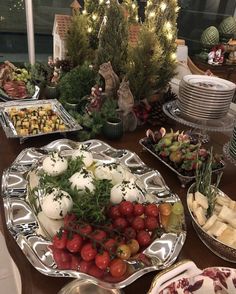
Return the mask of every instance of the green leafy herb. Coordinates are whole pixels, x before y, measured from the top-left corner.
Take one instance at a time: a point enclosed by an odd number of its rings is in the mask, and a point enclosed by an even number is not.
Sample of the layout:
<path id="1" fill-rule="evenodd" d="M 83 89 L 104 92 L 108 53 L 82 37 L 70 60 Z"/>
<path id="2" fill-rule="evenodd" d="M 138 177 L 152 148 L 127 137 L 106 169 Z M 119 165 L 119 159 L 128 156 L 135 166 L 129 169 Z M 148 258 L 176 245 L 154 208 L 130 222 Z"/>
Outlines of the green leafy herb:
<path id="1" fill-rule="evenodd" d="M 106 208 L 109 204 L 110 200 L 110 193 L 112 185 L 109 180 L 103 179 L 105 180 L 94 180 L 94 184 L 95 188 L 93 192 L 92 192 L 87 189 L 78 196 L 76 200 L 74 200 L 74 206 L 73 211 L 77 216 L 78 218 L 91 223 L 103 223 L 106 219 Z"/>

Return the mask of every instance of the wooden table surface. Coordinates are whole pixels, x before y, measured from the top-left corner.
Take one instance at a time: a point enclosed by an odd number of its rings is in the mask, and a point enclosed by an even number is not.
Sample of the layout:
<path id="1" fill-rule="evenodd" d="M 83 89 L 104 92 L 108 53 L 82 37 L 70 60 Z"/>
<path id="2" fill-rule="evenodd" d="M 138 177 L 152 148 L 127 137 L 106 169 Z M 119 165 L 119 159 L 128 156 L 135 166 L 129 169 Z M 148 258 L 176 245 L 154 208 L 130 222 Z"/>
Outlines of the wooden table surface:
<path id="1" fill-rule="evenodd" d="M 194 261 L 199 268 L 205 268 L 211 266 L 218 266 L 235 267 L 235 264 L 227 262 L 213 254 L 200 240 L 196 234 L 191 224 L 191 221 L 186 208 L 186 195 L 187 189 L 181 188 L 179 180 L 173 172 L 147 152 L 143 150 L 139 143 L 139 139 L 145 136 L 145 131 L 146 127 L 139 127 L 134 133 L 127 133 L 118 141 L 110 141 L 106 140 L 107 143 L 116 148 L 125 148 L 137 153 L 142 160 L 149 166 L 160 171 L 170 189 L 179 195 L 185 207 L 186 220 L 187 224 L 187 236 L 186 241 L 179 256 L 178 260 L 187 259 Z M 4 214 L 2 197 L 0 197 L 0 207 L 1 211 L 0 228 L 4 233 L 8 249 L 15 262 L 19 269 L 22 280 L 22 294 L 52 294 L 56 293 L 67 283 L 72 280 L 68 278 L 55 278 L 46 276 L 38 272 L 30 263 L 9 233 L 6 227 Z M 62 138 L 61 134 L 53 135 L 48 135 L 29 139 L 24 144 L 20 144 L 19 139 L 7 139 L 2 129 L 0 129 L 0 172 L 9 167 L 18 154 L 25 148 L 34 147 L 40 147 L 56 139 Z M 221 189 L 233 199 L 236 200 L 236 186 L 235 181 L 236 167 L 228 162 L 227 163 L 220 186 Z M 156 273 L 156 271 L 143 276 L 130 285 L 123 289 L 124 293 L 128 294 L 135 293 L 145 293 L 147 292 Z M 211 144 L 215 145 L 215 150 L 222 153 L 222 145 L 230 139 L 227 136 L 219 133 L 211 133 Z M 178 128 L 183 129 L 183 126 L 178 126 L 173 124 L 172 126 L 176 131 Z M 74 139 L 75 137 L 71 134 L 67 138 Z"/>

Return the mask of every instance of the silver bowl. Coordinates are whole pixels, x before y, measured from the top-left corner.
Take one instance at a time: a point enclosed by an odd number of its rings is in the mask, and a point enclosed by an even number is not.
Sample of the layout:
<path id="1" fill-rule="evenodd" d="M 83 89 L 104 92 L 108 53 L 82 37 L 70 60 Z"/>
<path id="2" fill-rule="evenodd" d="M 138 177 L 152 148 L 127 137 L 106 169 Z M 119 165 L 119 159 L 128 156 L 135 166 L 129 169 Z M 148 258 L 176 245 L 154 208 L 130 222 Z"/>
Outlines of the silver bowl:
<path id="1" fill-rule="evenodd" d="M 189 205 L 186 206 L 188 206 L 188 210 L 192 220 L 192 224 L 197 234 L 200 239 L 214 254 L 227 261 L 234 263 L 236 263 L 236 249 L 233 248 L 221 242 L 214 237 L 206 233 L 198 223 L 195 218 L 190 209 Z M 187 197 L 189 197 L 189 194 L 192 193 L 195 184 L 192 184 L 189 188 L 187 193 Z M 218 194 L 222 195 L 226 198 L 226 194 L 219 189 L 213 186 L 212 187 L 217 190 Z"/>

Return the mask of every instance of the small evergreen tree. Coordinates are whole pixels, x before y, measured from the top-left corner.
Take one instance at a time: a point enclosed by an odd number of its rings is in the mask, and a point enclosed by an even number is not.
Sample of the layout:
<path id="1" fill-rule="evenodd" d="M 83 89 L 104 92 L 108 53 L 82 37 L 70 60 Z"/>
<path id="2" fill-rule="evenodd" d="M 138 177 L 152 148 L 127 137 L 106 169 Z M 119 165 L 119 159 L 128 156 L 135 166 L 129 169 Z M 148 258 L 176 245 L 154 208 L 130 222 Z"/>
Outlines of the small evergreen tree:
<path id="1" fill-rule="evenodd" d="M 107 5 L 105 0 L 85 0 L 84 3 L 84 14 L 87 15 L 88 19 L 88 27 L 89 35 L 90 47 L 94 49 L 98 48 L 99 39 L 98 38 L 99 30 L 105 14 L 105 10 Z"/>
<path id="2" fill-rule="evenodd" d="M 157 85 L 157 89 L 161 89 L 165 88 L 168 83 L 174 75 L 174 71 L 176 66 L 175 51 L 176 53 L 176 45 L 175 41 L 177 36 L 177 24 L 176 24 L 178 8 L 178 0 L 147 0 L 146 17 L 146 22 L 150 28 L 156 33 L 158 40 L 163 52 L 159 74 L 159 79 Z"/>
<path id="3" fill-rule="evenodd" d="M 72 63 L 74 67 L 83 64 L 85 61 L 90 59 L 91 51 L 89 48 L 89 42 L 87 28 L 87 19 L 84 15 L 78 14 L 77 16 L 77 14 L 72 17 L 72 19 L 66 38 L 66 44 L 67 54 L 69 59 Z"/>
<path id="4" fill-rule="evenodd" d="M 116 0 L 112 0 L 106 11 L 106 22 L 102 26 L 100 30 L 99 45 L 97 53 L 96 62 L 97 67 L 106 62 L 110 61 L 112 65 L 114 71 L 119 75 L 124 74 L 127 61 L 128 43 L 128 27 L 124 12 L 120 4 Z"/>
<path id="5" fill-rule="evenodd" d="M 130 55 L 128 74 L 128 78 L 130 83 L 130 88 L 134 96 L 135 100 L 139 101 L 143 99 L 151 97 L 154 93 L 156 89 L 156 85 L 158 82 L 160 77 L 159 76 L 162 52 L 156 35 L 145 25 L 143 25 L 140 32 L 137 46 L 135 48 L 131 48 Z"/>

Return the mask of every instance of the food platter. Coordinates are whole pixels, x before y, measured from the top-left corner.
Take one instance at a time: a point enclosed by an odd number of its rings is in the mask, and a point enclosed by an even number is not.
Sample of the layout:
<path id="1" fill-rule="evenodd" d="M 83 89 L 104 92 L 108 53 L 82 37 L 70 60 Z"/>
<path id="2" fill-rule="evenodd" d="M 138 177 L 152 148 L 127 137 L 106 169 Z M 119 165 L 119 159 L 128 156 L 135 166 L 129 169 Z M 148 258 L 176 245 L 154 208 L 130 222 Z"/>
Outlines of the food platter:
<path id="1" fill-rule="evenodd" d="M 49 100 L 25 101 L 11 101 L 3 103 L 0 103 L 0 120 L 5 133 L 8 138 L 19 138 L 23 141 L 28 138 L 48 134 L 54 133 L 76 131 L 82 129 L 82 128 L 76 121 L 63 107 L 56 99 L 51 99 Z M 53 120 L 55 120 L 55 124 L 52 126 Z M 32 123 L 34 120 L 34 128 Z M 57 127 L 53 126 L 57 124 Z M 49 124 L 51 125 L 49 128 Z"/>
<path id="2" fill-rule="evenodd" d="M 56 266 L 52 253 L 49 249 L 49 245 L 52 245 L 51 240 L 38 233 L 40 225 L 38 219 L 31 202 L 27 202 L 29 190 L 29 176 L 40 164 L 47 155 L 53 152 L 60 152 L 67 155 L 82 144 L 66 139 L 60 139 L 49 144 L 41 148 L 28 148 L 22 151 L 8 169 L 4 171 L 2 178 L 2 191 L 6 223 L 9 231 L 26 257 L 37 270 L 43 274 L 55 277 L 73 277 L 88 280 L 103 287 L 110 288 L 122 288 L 128 285 L 146 273 L 167 268 L 174 263 L 185 241 L 186 236 L 185 221 L 183 220 L 181 232 L 175 233 L 164 233 L 160 236 L 155 238 L 149 246 L 142 252 L 148 259 L 150 263 L 144 263 L 139 260 L 128 261 L 132 270 L 131 274 L 121 281 L 112 283 L 98 279 L 88 274 L 73 270 L 59 270 Z M 179 197 L 170 191 L 160 173 L 147 167 L 136 154 L 126 150 L 118 150 L 99 140 L 90 140 L 83 143 L 87 150 L 91 152 L 94 158 L 97 162 L 106 163 L 118 162 L 128 168 L 137 181 L 140 191 L 146 195 L 148 201 L 156 203 L 168 202 L 169 203 L 175 203 L 180 201 Z"/>
<path id="3" fill-rule="evenodd" d="M 34 86 L 35 90 L 34 94 L 32 96 L 28 96 L 24 98 L 17 98 L 9 96 L 1 89 L 0 94 L 0 100 L 5 102 L 10 101 L 27 101 L 34 100 L 34 101 L 38 99 L 40 94 L 40 90 L 39 86 L 36 85 Z"/>

